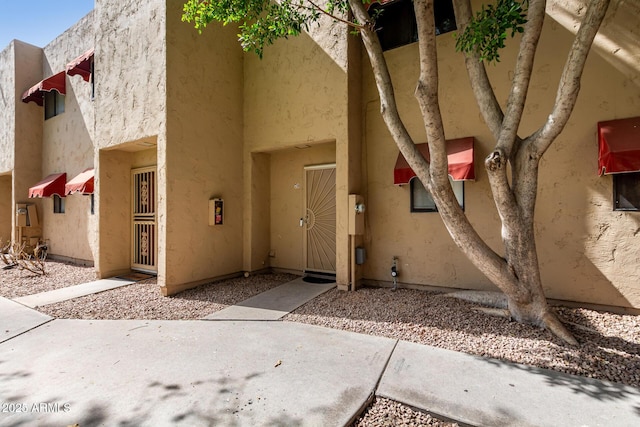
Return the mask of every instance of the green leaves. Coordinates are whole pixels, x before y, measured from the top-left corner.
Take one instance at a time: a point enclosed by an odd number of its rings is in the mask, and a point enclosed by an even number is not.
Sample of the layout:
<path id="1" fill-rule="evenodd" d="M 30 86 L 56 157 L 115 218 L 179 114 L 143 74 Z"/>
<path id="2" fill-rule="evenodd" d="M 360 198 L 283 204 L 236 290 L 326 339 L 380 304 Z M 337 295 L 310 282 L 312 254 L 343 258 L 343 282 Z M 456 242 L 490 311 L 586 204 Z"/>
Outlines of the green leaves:
<path id="1" fill-rule="evenodd" d="M 500 62 L 499 50 L 505 47 L 505 41 L 509 32 L 512 38 L 516 33 L 523 33 L 526 20 L 526 13 L 528 5 L 528 0 L 498 0 L 496 4 L 483 5 L 482 9 L 471 21 L 462 34 L 456 35 L 456 50 L 467 53 L 478 52 L 480 59 L 490 62 Z"/>
<path id="2" fill-rule="evenodd" d="M 331 14 L 338 12 L 344 12 L 349 8 L 346 0 L 331 0 L 327 5 L 327 11 L 320 9 L 313 1 L 305 0 L 282 0 L 278 2 L 273 2 L 269 0 L 189 0 L 184 4 L 182 20 L 193 24 L 200 32 L 212 21 L 222 22 L 223 24 L 238 23 L 240 28 L 239 41 L 245 51 L 253 51 L 261 57 L 265 46 L 273 43 L 278 39 L 298 35 L 303 30 L 309 30 L 309 25 L 318 21 L 322 13 Z"/>

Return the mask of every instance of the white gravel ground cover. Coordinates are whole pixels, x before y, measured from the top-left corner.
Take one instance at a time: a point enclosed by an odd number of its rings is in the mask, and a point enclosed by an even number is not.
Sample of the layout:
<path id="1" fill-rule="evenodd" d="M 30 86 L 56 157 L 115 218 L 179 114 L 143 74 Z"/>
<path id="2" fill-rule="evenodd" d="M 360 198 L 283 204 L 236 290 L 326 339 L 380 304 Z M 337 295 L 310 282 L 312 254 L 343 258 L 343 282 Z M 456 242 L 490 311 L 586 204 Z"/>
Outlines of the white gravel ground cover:
<path id="1" fill-rule="evenodd" d="M 8 298 L 15 298 L 88 282 L 96 280 L 96 275 L 93 267 L 83 267 L 67 263 L 47 260 L 45 268 L 46 275 L 37 275 L 28 271 L 15 268 L 4 270 L 0 270 L 0 296 Z M 0 260 L 0 267 L 5 266 Z"/>
<path id="2" fill-rule="evenodd" d="M 584 309 L 559 308 L 558 313 L 574 333 L 581 344 L 575 348 L 565 346 L 544 330 L 475 312 L 469 303 L 442 297 L 435 293 L 410 289 L 363 288 L 355 292 L 342 292 L 334 289 L 316 298 L 285 317 L 283 321 L 293 321 L 404 340 L 519 363 L 640 387 L 640 317 L 607 313 Z M 286 274 L 266 274 L 238 278 L 205 285 L 168 297 L 162 297 L 154 278 L 113 290 L 38 308 L 42 312 L 58 318 L 111 319 L 198 319 L 291 280 L 296 276 Z M 11 298 L 94 280 L 93 269 L 47 261 L 47 276 L 41 277 L 15 270 L 0 271 L 0 295 Z M 392 401 L 376 399 L 355 425 L 361 426 L 418 425 L 451 426 L 456 424 L 444 422 Z"/>

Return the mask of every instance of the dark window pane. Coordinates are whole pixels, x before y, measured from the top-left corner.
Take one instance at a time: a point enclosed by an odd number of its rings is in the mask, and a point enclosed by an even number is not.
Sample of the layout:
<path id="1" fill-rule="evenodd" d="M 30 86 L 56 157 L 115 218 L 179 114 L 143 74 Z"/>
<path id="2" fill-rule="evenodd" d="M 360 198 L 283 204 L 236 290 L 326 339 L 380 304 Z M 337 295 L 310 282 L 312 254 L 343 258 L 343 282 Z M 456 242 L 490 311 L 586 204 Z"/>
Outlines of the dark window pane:
<path id="1" fill-rule="evenodd" d="M 443 34 L 455 30 L 456 28 L 455 16 L 451 0 L 436 0 L 434 3 L 434 10 L 436 30 L 436 34 Z"/>
<path id="2" fill-rule="evenodd" d="M 376 29 L 383 50 L 388 50 L 418 41 L 417 27 L 413 1 L 411 0 L 399 0 L 383 5 L 376 3 L 372 4 L 369 10 L 369 14 L 376 19 Z M 455 17 L 451 0 L 435 0 L 434 10 L 436 29 L 436 34 L 441 34 L 452 31 L 456 29 Z"/>
<path id="3" fill-rule="evenodd" d="M 613 175 L 614 189 L 614 210 L 631 210 L 635 211 L 640 210 L 640 173 L 625 173 Z"/>
<path id="4" fill-rule="evenodd" d="M 57 91 L 53 90 L 49 92 L 45 92 L 44 97 L 44 102 L 45 120 L 51 118 L 64 112 L 65 102 L 65 96 L 60 94 Z"/>
<path id="5" fill-rule="evenodd" d="M 383 6 L 376 4 L 372 5 L 369 12 L 371 16 L 375 17 L 378 10 L 381 11 L 376 20 L 376 28 L 383 50 L 388 50 L 408 44 L 412 43 L 417 41 L 417 28 L 415 14 L 412 0 L 402 0 Z"/>
<path id="6" fill-rule="evenodd" d="M 53 195 L 53 203 L 54 213 L 65 213 L 65 199 L 57 195 Z"/>
<path id="7" fill-rule="evenodd" d="M 411 212 L 433 212 L 437 211 L 436 205 L 433 199 L 428 191 L 418 179 L 415 178 L 410 181 L 411 193 Z"/>
<path id="8" fill-rule="evenodd" d="M 413 178 L 410 182 L 411 196 L 411 212 L 437 212 L 437 207 L 432 197 L 428 191 L 417 178 Z M 449 177 L 450 182 L 455 195 L 462 209 L 464 210 L 464 181 L 454 181 Z"/>
<path id="9" fill-rule="evenodd" d="M 44 97 L 44 102 L 45 120 L 54 117 L 56 114 L 56 96 L 55 96 L 57 92 L 53 91 L 49 92 L 45 92 Z"/>

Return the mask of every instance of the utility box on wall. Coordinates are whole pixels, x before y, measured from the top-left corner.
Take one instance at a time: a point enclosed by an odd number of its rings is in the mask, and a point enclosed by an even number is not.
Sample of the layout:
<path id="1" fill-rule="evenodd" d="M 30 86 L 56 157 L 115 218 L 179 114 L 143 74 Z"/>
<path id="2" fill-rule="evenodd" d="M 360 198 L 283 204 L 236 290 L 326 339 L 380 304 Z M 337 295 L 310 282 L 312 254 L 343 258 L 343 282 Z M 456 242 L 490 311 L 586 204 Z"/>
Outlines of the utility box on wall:
<path id="1" fill-rule="evenodd" d="M 38 227 L 39 223 L 36 206 L 32 204 L 16 204 L 16 223 L 18 227 Z"/>
<path id="2" fill-rule="evenodd" d="M 28 222 L 29 226 L 34 227 L 38 227 L 39 225 L 37 210 L 35 205 L 27 205 Z"/>
<path id="3" fill-rule="evenodd" d="M 25 204 L 17 204 L 16 207 L 16 225 L 19 227 L 26 227 L 28 223 L 28 216 L 27 205 Z"/>
<path id="4" fill-rule="evenodd" d="M 349 206 L 349 214 L 348 229 L 349 235 L 364 235 L 364 212 L 365 208 L 364 204 L 364 200 L 362 196 L 354 194 L 350 194 L 348 206 Z"/>
<path id="5" fill-rule="evenodd" d="M 209 205 L 208 214 L 209 222 L 208 220 L 210 226 L 217 225 L 223 225 L 224 221 L 224 200 L 219 198 L 209 199 Z"/>

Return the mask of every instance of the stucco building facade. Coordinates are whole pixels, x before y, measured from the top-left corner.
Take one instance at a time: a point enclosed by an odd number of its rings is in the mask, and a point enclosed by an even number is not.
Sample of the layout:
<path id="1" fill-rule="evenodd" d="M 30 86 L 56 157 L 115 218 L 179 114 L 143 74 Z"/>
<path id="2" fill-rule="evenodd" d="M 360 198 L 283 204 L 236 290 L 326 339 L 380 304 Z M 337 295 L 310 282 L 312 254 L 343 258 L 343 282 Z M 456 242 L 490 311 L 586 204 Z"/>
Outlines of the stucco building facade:
<path id="1" fill-rule="evenodd" d="M 156 272 L 162 293 L 170 294 L 219 278 L 274 268 L 294 272 L 312 271 L 335 276 L 341 290 L 364 283 L 388 285 L 394 257 L 402 284 L 467 289 L 495 289 L 454 246 L 437 213 L 412 209 L 414 185 L 394 182 L 398 151 L 380 117 L 380 105 L 367 58 L 348 29 L 327 19 L 325 26 L 266 48 L 263 59 L 241 51 L 235 27 L 211 25 L 201 35 L 181 19 L 182 0 L 96 0 L 93 11 L 42 49 L 15 40 L 0 53 L 0 121 L 0 238 L 16 240 L 33 236 L 48 242 L 51 256 L 92 264 L 101 278 L 136 270 Z M 549 298 L 640 310 L 640 212 L 614 209 L 613 175 L 598 175 L 598 123 L 640 116 L 640 6 L 614 0 L 586 67 L 581 92 L 571 121 L 541 162 L 536 231 L 543 281 Z M 461 55 L 455 52 L 452 32 L 438 36 L 442 108 L 447 139 L 473 137 L 474 180 L 464 181 L 462 194 L 466 214 L 492 247 L 500 251 L 500 225 L 482 162 L 494 144 L 473 97 Z M 521 133 L 533 132 L 546 119 L 553 102 L 566 51 L 571 45 L 578 3 L 572 0 L 550 1 Z M 426 141 L 422 120 L 413 95 L 418 69 L 416 42 L 386 51 L 400 110 L 410 133 L 418 143 Z M 65 173 L 66 182 L 93 168 L 93 190 L 29 198 L 29 190 L 46 177 Z M 499 98 L 506 99 L 516 45 L 510 42 L 499 65 L 488 67 Z M 21 204 L 37 207 L 38 226 L 19 227 Z M 64 96 L 63 110 L 44 120 L 44 111 L 53 92 Z M 37 86 L 64 71 L 64 91 Z M 44 107 L 22 99 L 33 88 L 44 97 Z M 74 75 L 74 67 L 86 67 L 90 75 Z M 367 208 L 356 215 L 356 201 Z"/>

